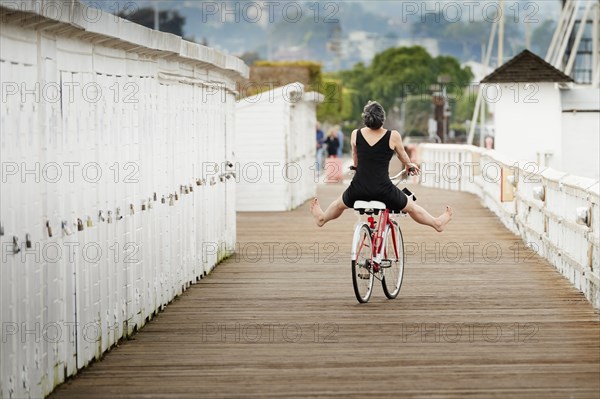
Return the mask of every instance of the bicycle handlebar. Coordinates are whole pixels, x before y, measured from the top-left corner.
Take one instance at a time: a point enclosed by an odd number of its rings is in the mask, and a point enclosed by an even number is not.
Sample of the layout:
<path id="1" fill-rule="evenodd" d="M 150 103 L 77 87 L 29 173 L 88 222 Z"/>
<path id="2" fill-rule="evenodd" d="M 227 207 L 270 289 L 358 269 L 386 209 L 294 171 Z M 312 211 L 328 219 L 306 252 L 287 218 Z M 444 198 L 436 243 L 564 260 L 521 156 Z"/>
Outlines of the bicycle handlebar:
<path id="1" fill-rule="evenodd" d="M 413 167 L 409 167 L 408 169 L 404 168 L 402 171 L 395 175 L 390 177 L 390 180 L 400 179 L 415 175 L 417 174 L 417 169 Z"/>

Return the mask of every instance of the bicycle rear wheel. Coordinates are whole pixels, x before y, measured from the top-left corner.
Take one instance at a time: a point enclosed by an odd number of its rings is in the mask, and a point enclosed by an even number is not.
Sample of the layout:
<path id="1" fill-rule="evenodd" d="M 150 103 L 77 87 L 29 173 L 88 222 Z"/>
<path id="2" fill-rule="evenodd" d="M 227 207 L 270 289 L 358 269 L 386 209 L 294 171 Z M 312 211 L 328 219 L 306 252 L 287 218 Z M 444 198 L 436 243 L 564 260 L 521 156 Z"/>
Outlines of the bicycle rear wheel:
<path id="1" fill-rule="evenodd" d="M 387 226 L 386 230 L 384 254 L 383 270 L 382 287 L 385 294 L 388 299 L 394 299 L 399 294 L 403 278 L 404 271 L 405 255 L 402 234 L 396 222 L 392 220 L 392 224 Z"/>
<path id="2" fill-rule="evenodd" d="M 357 299 L 360 303 L 365 303 L 369 300 L 372 293 L 373 282 L 374 278 L 372 270 L 371 259 L 372 251 L 371 230 L 367 224 L 361 224 L 355 231 L 353 242 L 352 255 L 352 275 L 354 291 Z"/>

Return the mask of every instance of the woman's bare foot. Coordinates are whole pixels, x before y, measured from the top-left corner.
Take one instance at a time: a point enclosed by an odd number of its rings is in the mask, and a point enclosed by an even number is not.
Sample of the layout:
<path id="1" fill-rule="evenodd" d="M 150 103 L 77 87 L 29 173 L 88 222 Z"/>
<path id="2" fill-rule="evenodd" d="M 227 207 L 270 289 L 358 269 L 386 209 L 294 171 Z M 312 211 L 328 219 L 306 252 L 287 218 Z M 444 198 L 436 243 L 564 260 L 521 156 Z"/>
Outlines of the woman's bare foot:
<path id="1" fill-rule="evenodd" d="M 435 228 L 438 232 L 442 232 L 445 228 L 445 227 L 452 218 L 454 210 L 450 206 L 446 206 L 446 209 L 444 213 L 437 218 L 436 219 L 436 224 Z"/>
<path id="2" fill-rule="evenodd" d="M 311 202 L 310 206 L 310 210 L 312 214 L 315 219 L 317 226 L 322 227 L 324 224 L 324 213 L 320 206 L 317 198 L 314 198 Z"/>

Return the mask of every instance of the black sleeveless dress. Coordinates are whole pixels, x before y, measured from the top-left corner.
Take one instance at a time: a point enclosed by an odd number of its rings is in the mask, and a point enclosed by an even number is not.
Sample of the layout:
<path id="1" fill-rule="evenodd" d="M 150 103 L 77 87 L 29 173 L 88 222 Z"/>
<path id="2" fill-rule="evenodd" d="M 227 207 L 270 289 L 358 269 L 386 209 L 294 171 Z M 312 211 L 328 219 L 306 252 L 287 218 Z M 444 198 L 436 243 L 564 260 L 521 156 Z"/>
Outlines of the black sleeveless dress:
<path id="1" fill-rule="evenodd" d="M 350 185 L 342 195 L 342 200 L 347 207 L 352 208 L 355 201 L 359 200 L 368 201 L 376 200 L 385 203 L 388 209 L 398 212 L 405 208 L 408 201 L 406 195 L 392 183 L 389 177 L 389 164 L 395 150 L 390 149 L 389 143 L 391 136 L 391 130 L 388 130 L 382 138 L 371 147 L 363 136 L 359 128 L 356 138 L 356 147 L 358 162 L 356 173 Z"/>

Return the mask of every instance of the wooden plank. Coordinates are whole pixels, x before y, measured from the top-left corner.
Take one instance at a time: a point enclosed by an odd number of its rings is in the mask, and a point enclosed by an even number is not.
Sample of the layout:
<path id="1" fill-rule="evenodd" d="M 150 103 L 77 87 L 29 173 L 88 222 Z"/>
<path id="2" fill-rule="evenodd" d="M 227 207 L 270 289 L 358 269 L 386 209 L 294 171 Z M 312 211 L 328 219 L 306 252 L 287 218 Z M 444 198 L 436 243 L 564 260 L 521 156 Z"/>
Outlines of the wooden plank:
<path id="1" fill-rule="evenodd" d="M 396 300 L 387 300 L 378 286 L 368 304 L 359 305 L 353 295 L 349 258 L 351 236 L 355 217 L 349 210 L 338 220 L 321 229 L 314 226 L 306 204 L 292 212 L 238 213 L 238 252 L 173 302 L 138 333 L 56 390 L 52 398 L 188 398 L 312 396 L 326 397 L 450 397 L 481 396 L 547 398 L 597 398 L 600 392 L 600 344 L 598 312 L 551 265 L 531 251 L 471 194 L 418 187 L 409 187 L 416 193 L 419 203 L 434 213 L 440 213 L 447 202 L 455 207 L 455 218 L 442 235 L 402 217 L 400 223 L 407 246 L 407 268 L 401 293 Z M 343 191 L 345 184 L 319 186 L 320 202 L 327 204 Z"/>

